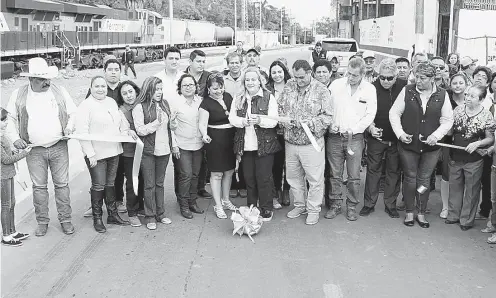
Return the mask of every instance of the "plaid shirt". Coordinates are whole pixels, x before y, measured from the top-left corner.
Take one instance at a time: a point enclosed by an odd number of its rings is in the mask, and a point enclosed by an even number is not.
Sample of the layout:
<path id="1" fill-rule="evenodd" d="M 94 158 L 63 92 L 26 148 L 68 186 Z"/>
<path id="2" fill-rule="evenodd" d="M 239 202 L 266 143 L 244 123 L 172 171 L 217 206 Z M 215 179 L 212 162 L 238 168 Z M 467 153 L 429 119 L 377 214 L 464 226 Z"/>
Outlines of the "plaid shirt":
<path id="1" fill-rule="evenodd" d="M 332 121 L 332 108 L 330 92 L 323 84 L 312 78 L 310 84 L 303 90 L 299 90 L 297 83 L 294 79 L 289 80 L 285 86 L 283 91 L 278 99 L 279 115 L 287 117 L 297 121 L 295 124 L 283 123 L 284 131 L 284 139 L 289 143 L 297 145 L 307 145 L 311 143 L 300 124 L 299 121 L 306 121 L 312 133 L 316 139 L 323 137 L 327 129 L 330 125 Z"/>

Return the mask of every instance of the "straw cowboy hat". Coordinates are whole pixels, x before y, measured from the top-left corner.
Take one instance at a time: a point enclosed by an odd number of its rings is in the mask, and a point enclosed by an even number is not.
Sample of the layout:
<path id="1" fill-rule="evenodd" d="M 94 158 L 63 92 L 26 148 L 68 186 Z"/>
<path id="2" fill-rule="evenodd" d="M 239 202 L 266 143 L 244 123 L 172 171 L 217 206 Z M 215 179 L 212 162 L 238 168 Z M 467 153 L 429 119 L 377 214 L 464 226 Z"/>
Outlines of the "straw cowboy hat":
<path id="1" fill-rule="evenodd" d="M 55 66 L 48 66 L 48 65 L 45 59 L 38 57 L 34 58 L 29 59 L 28 68 L 28 72 L 24 72 L 20 74 L 20 76 L 27 77 L 34 77 L 48 79 L 52 79 L 58 76 L 58 68 Z"/>

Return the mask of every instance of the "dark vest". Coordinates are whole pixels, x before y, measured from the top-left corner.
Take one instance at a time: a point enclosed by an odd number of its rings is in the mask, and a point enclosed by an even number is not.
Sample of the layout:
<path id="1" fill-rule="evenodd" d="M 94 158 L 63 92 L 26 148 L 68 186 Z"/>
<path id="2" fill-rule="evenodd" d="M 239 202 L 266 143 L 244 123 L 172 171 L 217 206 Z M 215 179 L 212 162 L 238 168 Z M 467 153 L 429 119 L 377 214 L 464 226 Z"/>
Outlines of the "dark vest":
<path id="1" fill-rule="evenodd" d="M 277 137 L 276 128 L 262 128 L 257 125 L 254 126 L 257 137 L 258 151 L 258 156 L 264 156 L 278 152 L 282 149 Z M 263 90 L 263 97 L 257 96 L 252 97 L 251 108 L 251 114 L 257 114 L 268 115 L 268 111 L 270 98 L 270 92 L 266 90 Z M 245 128 L 236 128 L 234 139 L 234 153 L 237 155 L 242 156 L 244 151 L 245 133 Z M 246 117 L 248 104 L 246 101 L 241 110 L 236 110 L 237 116 L 244 118 Z"/>
<path id="2" fill-rule="evenodd" d="M 400 143 L 403 148 L 407 150 L 413 151 L 418 153 L 438 150 L 440 146 L 430 146 L 419 141 L 419 134 L 426 138 L 439 128 L 442 108 L 444 104 L 446 93 L 444 89 L 438 87 L 436 92 L 432 94 L 427 103 L 425 115 L 423 111 L 419 92 L 415 89 L 415 84 L 410 84 L 405 87 L 405 109 L 401 118 L 401 123 L 404 131 L 408 134 L 413 135 L 411 144 Z"/>
<path id="3" fill-rule="evenodd" d="M 152 105 L 151 101 L 145 103 L 141 103 L 143 111 L 144 119 L 144 125 L 148 124 L 156 120 L 157 116 L 155 104 Z M 156 132 L 155 132 L 148 135 L 140 137 L 144 144 L 143 153 L 154 155 L 155 147 L 155 140 Z M 170 119 L 170 110 L 167 101 L 162 100 L 160 104 L 162 109 L 166 112 L 167 115 Z M 169 145 L 172 153 L 172 137 L 170 127 L 168 124 L 168 131 Z"/>
<path id="4" fill-rule="evenodd" d="M 396 135 L 394 133 L 391 126 L 389 118 L 389 112 L 391 108 L 398 96 L 401 91 L 406 85 L 406 81 L 398 79 L 395 83 L 391 88 L 387 90 L 381 85 L 380 80 L 377 80 L 372 83 L 376 89 L 377 99 L 377 110 L 376 115 L 374 121 L 376 127 L 383 129 L 382 136 L 382 141 L 392 142 L 397 141 Z"/>
<path id="5" fill-rule="evenodd" d="M 322 49 L 320 53 L 317 53 L 315 49 L 312 53 L 313 62 L 315 63 L 319 60 L 325 60 L 327 57 L 327 51 L 323 49 Z"/>

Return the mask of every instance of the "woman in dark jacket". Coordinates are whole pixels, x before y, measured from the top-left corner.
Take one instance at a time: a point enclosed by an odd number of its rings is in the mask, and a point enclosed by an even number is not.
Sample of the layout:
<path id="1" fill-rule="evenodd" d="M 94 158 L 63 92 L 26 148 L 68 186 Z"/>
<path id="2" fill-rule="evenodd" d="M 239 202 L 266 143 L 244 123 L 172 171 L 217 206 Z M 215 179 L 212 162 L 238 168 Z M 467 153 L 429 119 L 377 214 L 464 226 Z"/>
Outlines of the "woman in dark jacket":
<path id="1" fill-rule="evenodd" d="M 274 154 L 281 150 L 281 145 L 277 139 L 276 126 L 278 121 L 260 116 L 261 115 L 277 117 L 278 113 L 277 103 L 274 96 L 264 88 L 264 80 L 259 70 L 248 66 L 241 78 L 244 86 L 244 92 L 237 97 L 234 104 L 231 107 L 229 118 L 230 123 L 237 128 L 234 140 L 234 153 L 241 158 L 248 193 L 247 206 L 259 204 L 263 221 L 271 221 L 273 214 L 273 203 L 272 199 L 273 189 L 272 170 Z"/>
<path id="2" fill-rule="evenodd" d="M 138 195 L 136 196 L 133 189 L 132 169 L 133 169 L 134 154 L 136 145 L 135 143 L 122 143 L 123 153 L 120 157 L 123 163 L 126 182 L 125 186 L 126 192 L 126 205 L 129 219 L 131 226 L 136 227 L 141 226 L 141 223 L 137 216 L 139 211 L 143 211 L 144 205 L 143 201 L 144 183 L 141 170 L 138 177 Z M 129 123 L 131 130 L 135 131 L 134 123 L 132 115 L 132 111 L 138 103 L 137 98 L 140 93 L 140 89 L 132 80 L 126 80 L 128 81 L 121 82 L 118 87 L 118 94 L 117 103 L 121 112 Z"/>

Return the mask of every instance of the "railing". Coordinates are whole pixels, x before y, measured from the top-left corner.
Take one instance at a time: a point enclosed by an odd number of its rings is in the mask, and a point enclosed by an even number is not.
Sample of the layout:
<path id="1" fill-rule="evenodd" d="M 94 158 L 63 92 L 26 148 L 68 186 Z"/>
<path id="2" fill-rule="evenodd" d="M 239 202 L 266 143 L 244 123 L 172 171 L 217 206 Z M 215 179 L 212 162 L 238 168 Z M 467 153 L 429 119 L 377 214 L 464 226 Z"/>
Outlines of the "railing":
<path id="1" fill-rule="evenodd" d="M 140 35 L 136 32 L 84 32 L 66 31 L 62 32 L 62 38 L 57 37 L 57 32 L 12 32 L 1 32 L 1 38 L 2 42 L 0 48 L 1 52 L 12 51 L 17 51 L 21 52 L 28 51 L 35 51 L 39 52 L 48 51 L 49 48 L 62 48 L 66 42 L 74 48 L 79 47 L 84 47 L 95 48 L 106 46 L 130 44 L 139 44 L 137 37 Z"/>

